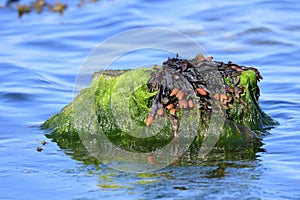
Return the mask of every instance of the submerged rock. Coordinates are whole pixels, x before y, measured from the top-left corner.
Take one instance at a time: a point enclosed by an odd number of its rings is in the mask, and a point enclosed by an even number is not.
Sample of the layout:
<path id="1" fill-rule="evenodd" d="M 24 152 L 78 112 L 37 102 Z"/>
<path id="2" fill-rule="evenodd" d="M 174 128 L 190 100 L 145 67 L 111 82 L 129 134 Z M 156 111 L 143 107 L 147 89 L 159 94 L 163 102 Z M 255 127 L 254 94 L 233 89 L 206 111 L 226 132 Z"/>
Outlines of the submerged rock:
<path id="1" fill-rule="evenodd" d="M 50 131 L 47 136 L 53 139 L 62 149 L 71 149 L 75 158 L 88 162 L 99 162 L 88 153 L 87 149 L 102 145 L 101 140 L 97 138 L 101 131 L 104 135 L 117 146 L 128 151 L 145 152 L 150 152 L 156 149 L 161 148 L 171 141 L 174 137 L 185 138 L 196 127 L 197 134 L 193 138 L 193 142 L 189 148 L 189 152 L 199 152 L 204 143 L 213 146 L 209 156 L 221 156 L 228 159 L 238 151 L 240 157 L 253 157 L 260 148 L 262 144 L 261 140 L 264 132 L 277 123 L 261 110 L 258 102 L 259 90 L 257 83 L 262 78 L 257 69 L 238 65 L 230 62 L 226 63 L 212 61 L 212 56 L 205 59 L 200 54 L 192 60 L 170 58 L 160 66 L 156 66 L 151 69 L 121 70 L 95 73 L 91 85 L 80 92 L 73 102 L 64 107 L 61 112 L 53 116 L 43 123 L 41 127 Z M 148 137 L 140 135 L 147 125 L 155 134 Z M 85 137 L 96 142 L 91 145 L 83 142 Z M 211 137 L 211 132 L 219 132 L 216 139 Z M 215 140 L 211 144 L 209 140 Z"/>

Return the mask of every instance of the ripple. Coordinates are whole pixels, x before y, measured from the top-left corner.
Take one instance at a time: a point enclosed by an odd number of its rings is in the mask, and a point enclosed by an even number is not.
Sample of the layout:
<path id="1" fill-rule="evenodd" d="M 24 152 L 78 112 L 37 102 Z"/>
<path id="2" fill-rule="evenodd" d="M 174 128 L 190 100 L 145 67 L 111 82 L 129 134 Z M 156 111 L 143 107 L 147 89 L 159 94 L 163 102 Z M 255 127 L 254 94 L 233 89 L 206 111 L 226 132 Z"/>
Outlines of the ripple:
<path id="1" fill-rule="evenodd" d="M 28 94 L 19 92 L 10 92 L 8 93 L 0 93 L 0 98 L 5 101 L 12 102 L 12 101 L 19 102 L 30 101 L 36 96 L 32 94 Z"/>
<path id="2" fill-rule="evenodd" d="M 240 32 L 241 33 L 237 33 L 236 36 L 240 36 L 252 34 L 256 36 L 258 36 L 258 34 L 263 33 L 264 35 L 266 34 L 273 33 L 275 32 L 271 29 L 266 27 L 257 27 L 253 28 L 249 28 Z"/>
<path id="3" fill-rule="evenodd" d="M 275 198 L 300 198 L 298 190 L 292 183 L 299 183 L 299 147 L 300 79 L 299 64 L 300 46 L 299 25 L 300 17 L 299 13 L 300 5 L 297 0 L 284 0 L 280 1 L 264 0 L 242 1 L 165 1 L 114 1 L 105 0 L 80 8 L 76 6 L 77 1 L 68 1 L 69 6 L 63 16 L 47 13 L 25 15 L 18 20 L 16 10 L 1 8 L 0 22 L 1 28 L 0 34 L 2 51 L 0 53 L 0 134 L 1 164 L 0 173 L 2 184 L 0 197 L 16 199 L 22 197 L 29 200 L 35 193 L 37 199 L 43 196 L 54 196 L 60 199 L 73 198 L 100 199 L 104 198 L 115 199 L 119 197 L 152 199 L 157 198 L 182 199 L 186 198 L 197 199 L 203 197 L 210 199 L 237 198 Z M 260 105 L 265 112 L 280 122 L 279 126 L 271 130 L 271 134 L 264 138 L 266 152 L 260 154 L 259 160 L 252 161 L 240 167 L 228 166 L 223 178 L 206 178 L 207 174 L 215 170 L 218 166 L 195 166 L 191 167 L 171 166 L 159 172 L 155 178 L 160 181 L 147 184 L 134 184 L 148 179 L 109 170 L 104 171 L 97 166 L 92 168 L 74 160 L 59 149 L 55 142 L 49 141 L 42 153 L 36 153 L 36 138 L 44 137 L 44 133 L 38 130 L 34 131 L 25 127 L 42 122 L 58 111 L 72 100 L 72 89 L 76 74 L 83 60 L 96 45 L 113 35 L 132 28 L 152 26 L 170 28 L 183 32 L 194 39 L 218 60 L 231 61 L 259 68 L 265 79 L 260 83 L 261 91 Z M 98 173 L 110 174 L 118 185 L 130 185 L 130 188 L 104 190 L 97 188 L 97 184 L 103 185 L 104 180 L 98 177 Z M 145 55 L 131 56 L 130 66 Z M 164 37 L 161 42 L 172 40 L 172 38 Z M 157 55 L 152 60 L 160 60 L 161 56 Z M 178 190 L 184 187 L 188 190 Z"/>

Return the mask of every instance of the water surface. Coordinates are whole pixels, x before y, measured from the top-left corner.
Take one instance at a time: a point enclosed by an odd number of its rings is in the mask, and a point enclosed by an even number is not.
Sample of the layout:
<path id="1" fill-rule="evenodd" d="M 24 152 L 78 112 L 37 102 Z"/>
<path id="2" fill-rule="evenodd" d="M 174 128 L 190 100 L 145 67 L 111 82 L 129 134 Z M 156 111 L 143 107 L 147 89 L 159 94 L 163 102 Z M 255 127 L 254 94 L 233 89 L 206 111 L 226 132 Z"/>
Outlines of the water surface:
<path id="1" fill-rule="evenodd" d="M 0 1 L 0 114 L 0 199 L 118 199 L 252 199 L 299 199 L 300 171 L 300 78 L 299 63 L 300 45 L 300 3 L 295 0 L 272 1 L 266 0 L 238 1 L 211 1 L 201 2 L 193 0 L 183 1 L 142 1 L 132 0 L 124 1 L 105 0 L 91 3 L 79 8 L 76 1 L 67 1 L 68 7 L 62 16 L 46 11 L 40 14 L 32 12 L 19 18 L 15 8 L 3 7 L 6 1 Z M 74 81 L 81 64 L 92 49 L 98 44 L 114 34 L 135 28 L 153 26 L 174 29 L 187 35 L 203 46 L 216 60 L 233 61 L 240 64 L 257 67 L 265 78 L 260 84 L 261 92 L 260 104 L 265 111 L 281 124 L 270 131 L 269 135 L 264 138 L 264 153 L 258 153 L 256 160 L 220 161 L 212 165 L 199 164 L 188 166 L 171 166 L 156 172 L 141 175 L 118 172 L 103 166 L 86 165 L 73 157 L 71 152 L 59 148 L 57 144 L 46 138 L 43 131 L 38 128 L 40 124 L 72 100 Z M 226 165 L 225 175 L 215 177 L 215 170 L 220 164 Z M 37 152 L 36 148 L 43 139 L 47 141 L 43 152 Z M 157 54 L 158 65 L 161 59 Z"/>

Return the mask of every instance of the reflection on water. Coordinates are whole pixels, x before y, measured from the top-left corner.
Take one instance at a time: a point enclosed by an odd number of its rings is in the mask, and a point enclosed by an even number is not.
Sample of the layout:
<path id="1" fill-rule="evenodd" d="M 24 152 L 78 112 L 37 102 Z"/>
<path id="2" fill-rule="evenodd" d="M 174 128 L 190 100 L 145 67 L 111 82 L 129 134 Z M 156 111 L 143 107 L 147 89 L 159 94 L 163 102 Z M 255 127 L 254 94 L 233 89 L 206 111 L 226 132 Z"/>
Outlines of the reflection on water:
<path id="1" fill-rule="evenodd" d="M 271 1 L 266 0 L 240 1 L 218 1 L 200 2 L 191 0 L 185 1 L 114 1 L 104 0 L 97 3 L 87 4 L 82 9 L 77 7 L 78 1 L 60 1 L 69 5 L 62 16 L 44 12 L 39 15 L 35 12 L 23 15 L 21 19 L 17 19 L 17 3 L 13 3 L 14 9 L 5 6 L 7 1 L 0 1 L 1 47 L 0 58 L 0 170 L 1 184 L 0 199 L 39 199 L 43 196 L 49 199 L 97 199 L 102 198 L 113 199 L 120 198 L 135 199 L 139 198 L 150 199 L 225 199 L 260 199 L 300 199 L 298 187 L 300 183 L 299 142 L 300 81 L 298 68 L 300 47 L 299 38 L 300 4 L 295 0 Z M 193 163 L 194 160 L 178 166 L 172 165 L 160 171 L 141 175 L 118 172 L 96 163 L 86 163 L 76 158 L 73 150 L 67 148 L 63 150 L 48 138 L 36 127 L 72 100 L 72 93 L 75 77 L 84 59 L 95 46 L 112 35 L 133 28 L 150 26 L 166 27 L 180 31 L 191 37 L 204 47 L 217 60 L 228 60 L 248 66 L 258 67 L 264 78 L 260 84 L 261 90 L 260 102 L 263 109 L 281 124 L 263 139 L 265 152 L 260 152 L 250 159 L 234 160 L 234 155 L 228 160 L 217 159 L 213 162 Z M 43 139 L 47 142 L 42 152 L 36 152 L 37 147 Z M 23 0 L 20 4 L 29 5 L 31 1 Z"/>

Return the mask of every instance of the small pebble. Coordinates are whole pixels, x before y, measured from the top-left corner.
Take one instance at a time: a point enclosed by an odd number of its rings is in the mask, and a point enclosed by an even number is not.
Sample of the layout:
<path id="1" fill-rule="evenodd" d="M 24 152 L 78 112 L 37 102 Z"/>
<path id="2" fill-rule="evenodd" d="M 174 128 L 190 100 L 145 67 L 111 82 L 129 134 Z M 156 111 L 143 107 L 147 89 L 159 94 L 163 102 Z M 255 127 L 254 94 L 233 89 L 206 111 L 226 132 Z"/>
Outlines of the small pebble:
<path id="1" fill-rule="evenodd" d="M 202 96 L 207 96 L 208 94 L 208 93 L 205 89 L 201 88 L 196 88 L 197 95 L 198 94 Z"/>
<path id="2" fill-rule="evenodd" d="M 183 99 L 178 102 L 179 108 L 185 109 L 188 108 L 188 104 L 186 100 L 184 99 Z"/>
<path id="3" fill-rule="evenodd" d="M 150 126 L 152 123 L 154 119 L 154 117 L 150 115 L 149 115 L 146 120 L 146 126 Z"/>
<path id="4" fill-rule="evenodd" d="M 173 115 L 175 115 L 176 111 L 177 110 L 173 108 L 173 109 L 170 110 L 170 114 Z"/>
<path id="5" fill-rule="evenodd" d="M 169 104 L 169 105 L 165 107 L 169 110 L 170 110 L 174 108 L 174 104 Z"/>
<path id="6" fill-rule="evenodd" d="M 223 105 L 227 104 L 227 96 L 224 94 L 220 94 L 220 101 Z"/>
<path id="7" fill-rule="evenodd" d="M 178 100 L 182 100 L 184 96 L 184 92 L 182 90 L 178 91 L 178 92 L 176 96 L 178 99 Z"/>
<path id="8" fill-rule="evenodd" d="M 171 93 L 170 96 L 175 96 L 179 91 L 179 89 L 178 88 L 174 88 Z"/>
<path id="9" fill-rule="evenodd" d="M 39 146 L 39 147 L 36 148 L 37 151 L 40 152 L 44 149 L 43 148 Z"/>
<path id="10" fill-rule="evenodd" d="M 192 100 L 188 100 L 188 106 L 189 108 L 193 108 L 194 106 L 194 102 Z"/>
<path id="11" fill-rule="evenodd" d="M 214 96 L 215 100 L 217 100 L 217 102 L 220 98 L 220 94 L 216 93 Z"/>
<path id="12" fill-rule="evenodd" d="M 161 108 L 157 110 L 157 115 L 162 116 L 164 114 L 164 110 L 165 109 Z"/>
<path id="13" fill-rule="evenodd" d="M 213 60 L 213 57 L 211 56 L 209 56 L 205 59 L 208 61 L 209 61 Z"/>

